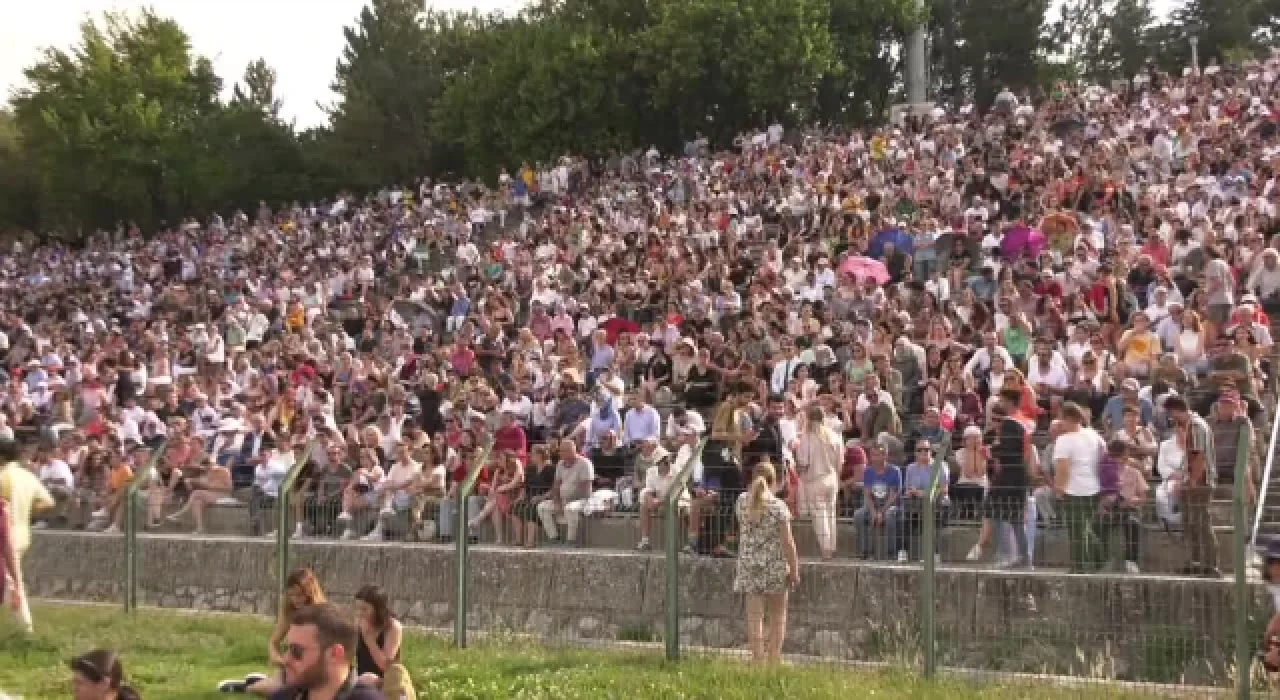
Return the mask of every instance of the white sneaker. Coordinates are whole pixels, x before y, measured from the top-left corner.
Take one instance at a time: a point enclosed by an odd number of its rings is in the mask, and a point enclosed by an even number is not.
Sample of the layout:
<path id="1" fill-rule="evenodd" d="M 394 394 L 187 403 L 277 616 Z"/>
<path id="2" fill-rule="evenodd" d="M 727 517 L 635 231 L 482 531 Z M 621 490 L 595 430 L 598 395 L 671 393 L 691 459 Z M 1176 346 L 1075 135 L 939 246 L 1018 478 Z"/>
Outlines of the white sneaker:
<path id="1" fill-rule="evenodd" d="M 43 530 L 48 529 L 49 525 L 46 521 L 37 521 L 31 525 L 31 529 L 36 530 Z"/>
<path id="2" fill-rule="evenodd" d="M 380 529 L 376 529 L 367 535 L 362 538 L 361 537 L 361 541 L 370 542 L 379 542 L 383 541 L 383 535 Z"/>
<path id="3" fill-rule="evenodd" d="M 1136 562 L 1132 561 L 1125 561 L 1125 569 L 1127 573 L 1135 575 L 1140 574 L 1141 572 L 1140 568 Z"/>
<path id="4" fill-rule="evenodd" d="M 395 513 L 394 509 L 389 505 L 380 510 L 380 515 L 385 516 L 393 516 Z"/>
<path id="5" fill-rule="evenodd" d="M 119 534 L 121 531 L 119 527 L 114 524 L 112 524 L 103 530 L 102 529 L 103 534 Z"/>
<path id="6" fill-rule="evenodd" d="M 650 541 L 648 537 L 643 537 L 637 545 L 636 549 L 639 551 L 647 551 L 651 549 L 651 545 Z"/>
<path id="7" fill-rule="evenodd" d="M 907 563 L 909 560 L 909 556 L 907 550 L 899 550 L 897 556 L 897 561 L 900 563 Z"/>
<path id="8" fill-rule="evenodd" d="M 350 522 L 352 519 L 352 515 L 346 511 L 340 513 L 337 517 L 337 522 L 344 524 Z"/>
<path id="9" fill-rule="evenodd" d="M 296 539 L 300 539 L 306 537 L 306 532 L 305 528 L 303 524 L 300 523 L 296 525 L 292 538 Z"/>
<path id="10" fill-rule="evenodd" d="M 107 518 L 109 514 L 106 509 L 100 509 L 93 512 L 91 517 L 95 519 Z"/>
<path id="11" fill-rule="evenodd" d="M 980 545 L 975 544 L 973 548 L 968 553 L 966 557 L 966 561 L 974 562 L 978 561 L 982 558 L 983 552 Z"/>
<path id="12" fill-rule="evenodd" d="M 356 534 L 352 529 L 348 528 L 341 533 L 340 539 L 345 540 L 352 540 L 356 539 Z"/>

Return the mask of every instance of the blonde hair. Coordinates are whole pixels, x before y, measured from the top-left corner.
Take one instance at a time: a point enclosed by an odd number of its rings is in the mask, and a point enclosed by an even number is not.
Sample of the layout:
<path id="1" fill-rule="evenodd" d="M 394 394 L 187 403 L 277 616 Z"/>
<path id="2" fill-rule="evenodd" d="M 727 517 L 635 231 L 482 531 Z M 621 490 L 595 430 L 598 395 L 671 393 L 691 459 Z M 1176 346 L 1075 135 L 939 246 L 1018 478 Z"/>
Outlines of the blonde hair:
<path id="1" fill-rule="evenodd" d="M 772 486 L 776 478 L 776 472 L 771 463 L 766 461 L 755 465 L 753 481 L 750 487 L 747 508 L 747 520 L 753 523 L 758 522 L 763 514 L 767 498 L 772 498 Z"/>

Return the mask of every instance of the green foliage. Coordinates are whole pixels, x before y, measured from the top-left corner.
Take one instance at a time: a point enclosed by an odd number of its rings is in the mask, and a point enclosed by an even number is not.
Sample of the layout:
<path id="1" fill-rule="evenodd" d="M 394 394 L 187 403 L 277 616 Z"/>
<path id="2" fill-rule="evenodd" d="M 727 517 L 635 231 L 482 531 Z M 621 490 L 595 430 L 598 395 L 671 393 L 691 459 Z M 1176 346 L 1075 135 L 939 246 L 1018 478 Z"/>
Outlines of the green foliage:
<path id="1" fill-rule="evenodd" d="M 29 83 L 0 114 L 0 233 L 29 229 L 70 238 L 132 220 L 151 232 L 165 222 L 269 202 L 316 199 L 434 176 L 495 178 L 499 170 L 575 152 L 595 156 L 653 145 L 671 153 L 699 135 L 725 148 L 741 131 L 768 123 L 860 125 L 879 122 L 890 105 L 904 98 L 901 60 L 904 38 L 923 21 L 929 31 L 931 98 L 944 102 L 971 100 L 985 107 L 1002 88 L 1036 90 L 1059 80 L 1099 82 L 1131 77 L 1149 62 L 1178 73 L 1190 62 L 1190 38 L 1198 38 L 1201 61 L 1238 61 L 1276 43 L 1280 0 L 1182 0 L 1168 21 L 1157 22 L 1150 0 L 1067 0 L 1048 18 L 1049 0 L 536 0 L 516 16 L 444 13 L 424 8 L 421 0 L 371 0 L 344 32 L 346 45 L 336 65 L 328 124 L 301 134 L 281 118 L 275 71 L 261 59 L 249 64 L 226 101 L 220 99 L 223 82 L 176 23 L 147 11 L 131 16 L 112 14 L 84 23 L 75 46 L 49 49 L 26 71 Z"/>
<path id="2" fill-rule="evenodd" d="M 1022 700 L 1028 698 L 1052 700 L 1080 697 L 1081 689 L 1013 681 L 980 684 L 953 680 L 926 681 L 904 669 L 860 670 L 837 666 L 797 665 L 771 669 L 752 668 L 740 662 L 701 656 L 677 663 L 664 662 L 660 646 L 633 645 L 630 651 L 547 649 L 531 644 L 527 638 L 483 639 L 465 651 L 456 649 L 440 638 L 412 630 L 405 637 L 400 657 L 414 681 L 419 697 L 437 699 L 494 700 L 512 698 L 571 700 L 626 698 L 637 700 L 755 700 L 759 698 L 913 698 L 921 700 Z M 265 645 L 271 629 L 271 620 L 227 614 L 200 615 L 146 610 L 130 617 L 102 607 L 38 605 L 35 614 L 38 632 L 34 638 L 22 635 L 0 615 L 0 690 L 30 698 L 66 698 L 69 685 L 68 659 L 96 647 L 120 651 L 127 677 L 145 699 L 186 700 L 226 697 L 213 691 L 219 681 L 265 670 Z M 1108 700 L 1140 696 L 1100 684 L 1088 688 L 1090 697 Z"/>

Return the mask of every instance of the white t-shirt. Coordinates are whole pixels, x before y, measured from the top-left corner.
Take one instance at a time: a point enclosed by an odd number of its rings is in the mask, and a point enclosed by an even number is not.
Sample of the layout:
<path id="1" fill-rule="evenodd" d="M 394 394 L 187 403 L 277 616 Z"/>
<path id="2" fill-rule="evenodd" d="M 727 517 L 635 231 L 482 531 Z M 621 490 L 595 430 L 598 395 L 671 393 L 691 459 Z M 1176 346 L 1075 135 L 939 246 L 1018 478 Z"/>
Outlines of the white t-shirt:
<path id="1" fill-rule="evenodd" d="M 1059 436 L 1054 444 L 1053 454 L 1055 461 L 1065 459 L 1069 461 L 1069 473 L 1065 491 L 1068 496 L 1092 496 L 1100 493 L 1100 484 L 1098 474 L 1098 461 L 1106 445 L 1101 436 L 1091 428 L 1082 428 L 1076 431 Z"/>
<path id="2" fill-rule="evenodd" d="M 40 481 L 47 485 L 51 482 L 59 482 L 69 489 L 74 487 L 74 476 L 68 464 L 64 461 L 60 459 L 53 459 L 41 466 L 39 477 Z"/>

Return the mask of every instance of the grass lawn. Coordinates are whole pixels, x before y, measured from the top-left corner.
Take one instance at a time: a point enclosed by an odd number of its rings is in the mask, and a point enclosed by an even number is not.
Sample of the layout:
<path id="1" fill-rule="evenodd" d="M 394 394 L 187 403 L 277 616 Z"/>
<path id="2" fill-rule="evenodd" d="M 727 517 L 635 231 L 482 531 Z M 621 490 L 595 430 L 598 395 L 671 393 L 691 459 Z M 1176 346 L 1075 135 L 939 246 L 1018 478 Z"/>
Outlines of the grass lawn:
<path id="1" fill-rule="evenodd" d="M 481 642 L 466 651 L 453 650 L 445 640 L 418 634 L 407 635 L 403 656 L 422 698 L 432 700 L 521 698 L 663 700 L 692 699 L 918 698 L 928 700 L 1006 699 L 1087 697 L 1120 698 L 1104 686 L 1085 690 L 1013 686 L 972 685 L 954 681 L 926 682 L 910 674 L 815 667 L 789 667 L 760 671 L 729 660 L 699 658 L 668 665 L 658 651 L 614 652 L 546 649 L 512 642 Z M 201 615 L 144 611 L 131 618 L 110 607 L 42 605 L 35 610 L 38 633 L 27 639 L 11 627 L 0 627 L 0 691 L 35 700 L 69 697 L 68 658 L 95 647 L 107 647 L 123 653 L 127 676 L 146 700 L 172 700 L 225 697 L 211 691 L 217 681 L 262 669 L 270 623 L 266 619 L 225 615 Z"/>

